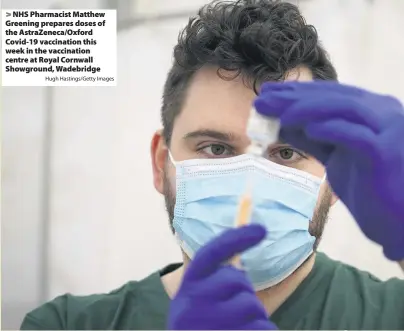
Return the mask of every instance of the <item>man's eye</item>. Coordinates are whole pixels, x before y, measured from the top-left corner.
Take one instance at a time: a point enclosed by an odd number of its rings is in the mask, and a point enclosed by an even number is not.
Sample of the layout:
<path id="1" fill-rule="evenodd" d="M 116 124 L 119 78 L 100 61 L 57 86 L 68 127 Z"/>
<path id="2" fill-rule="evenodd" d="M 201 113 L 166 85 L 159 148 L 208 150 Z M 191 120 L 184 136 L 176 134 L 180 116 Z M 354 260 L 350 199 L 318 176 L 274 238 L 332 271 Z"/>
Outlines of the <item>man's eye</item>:
<path id="1" fill-rule="evenodd" d="M 271 161 L 279 164 L 283 164 L 287 165 L 301 160 L 305 156 L 300 152 L 299 152 L 292 148 L 288 147 L 282 147 L 274 150 L 270 152 L 268 156 Z"/>
<path id="2" fill-rule="evenodd" d="M 211 157 L 221 157 L 230 156 L 232 155 L 231 152 L 228 147 L 225 146 L 220 144 L 210 144 L 210 145 L 202 147 L 197 151 L 204 154 L 205 154 Z"/>
<path id="3" fill-rule="evenodd" d="M 282 159 L 287 160 L 292 159 L 294 155 L 295 151 L 289 148 L 284 148 L 286 149 L 282 149 L 279 151 L 279 155 Z"/>

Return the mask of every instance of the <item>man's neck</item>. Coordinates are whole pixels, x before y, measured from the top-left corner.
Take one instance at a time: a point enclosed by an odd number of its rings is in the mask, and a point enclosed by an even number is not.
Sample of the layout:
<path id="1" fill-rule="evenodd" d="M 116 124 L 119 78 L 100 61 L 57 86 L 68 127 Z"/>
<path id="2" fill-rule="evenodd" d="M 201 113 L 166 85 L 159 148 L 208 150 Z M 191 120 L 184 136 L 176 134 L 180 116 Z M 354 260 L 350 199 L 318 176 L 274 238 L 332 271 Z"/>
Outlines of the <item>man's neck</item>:
<path id="1" fill-rule="evenodd" d="M 309 274 L 313 268 L 315 261 L 315 252 L 310 258 L 293 273 L 287 278 L 276 286 L 257 292 L 257 296 L 264 306 L 268 314 L 271 315 L 287 300 L 303 281 Z"/>
<path id="2" fill-rule="evenodd" d="M 257 296 L 264 306 L 268 314 L 271 315 L 283 304 L 298 287 L 309 274 L 314 265 L 315 259 L 315 254 L 313 254 L 305 263 L 290 276 L 279 284 L 273 287 L 257 292 Z M 182 280 L 183 274 L 187 264 L 188 259 L 184 259 L 184 265 L 170 273 L 161 277 L 162 282 L 168 295 L 170 298 L 174 297 L 178 290 Z"/>

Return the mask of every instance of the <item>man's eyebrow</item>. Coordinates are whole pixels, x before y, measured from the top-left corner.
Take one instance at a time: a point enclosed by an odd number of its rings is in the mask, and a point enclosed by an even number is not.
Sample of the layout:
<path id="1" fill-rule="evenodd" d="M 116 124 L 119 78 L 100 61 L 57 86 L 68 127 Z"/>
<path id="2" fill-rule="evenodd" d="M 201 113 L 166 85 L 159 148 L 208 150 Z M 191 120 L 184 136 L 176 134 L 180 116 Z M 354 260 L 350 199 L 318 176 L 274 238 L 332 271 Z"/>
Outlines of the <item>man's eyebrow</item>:
<path id="1" fill-rule="evenodd" d="M 224 132 L 208 129 L 201 129 L 203 130 L 198 130 L 190 132 L 184 135 L 183 139 L 206 137 L 216 139 L 227 142 L 236 140 L 236 138 L 233 134 L 228 132 Z"/>

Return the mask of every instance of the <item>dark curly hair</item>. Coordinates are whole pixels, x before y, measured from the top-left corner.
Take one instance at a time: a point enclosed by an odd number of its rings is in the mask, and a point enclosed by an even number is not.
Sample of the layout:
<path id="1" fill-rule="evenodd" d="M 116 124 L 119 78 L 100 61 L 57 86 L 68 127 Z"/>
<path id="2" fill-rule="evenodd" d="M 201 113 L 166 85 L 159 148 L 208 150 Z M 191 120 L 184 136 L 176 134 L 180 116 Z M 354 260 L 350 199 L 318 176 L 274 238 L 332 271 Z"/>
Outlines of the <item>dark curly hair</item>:
<path id="1" fill-rule="evenodd" d="M 257 85 L 265 81 L 276 81 L 283 80 L 288 71 L 301 66 L 305 66 L 311 70 L 314 79 L 327 80 L 337 80 L 337 74 L 326 53 L 319 43 L 317 33 L 314 27 L 306 23 L 298 8 L 293 4 L 277 0 L 241 0 L 237 1 L 214 1 L 200 9 L 197 16 L 190 19 L 188 24 L 179 36 L 178 43 L 174 48 L 174 63 L 168 74 L 164 88 L 161 113 L 163 125 L 163 135 L 168 145 L 169 144 L 175 119 L 181 110 L 188 86 L 195 72 L 203 66 L 210 65 L 218 68 L 218 75 L 223 79 L 233 79 L 241 75 L 245 84 L 257 93 Z M 222 69 L 234 73 L 230 77 L 221 75 Z"/>

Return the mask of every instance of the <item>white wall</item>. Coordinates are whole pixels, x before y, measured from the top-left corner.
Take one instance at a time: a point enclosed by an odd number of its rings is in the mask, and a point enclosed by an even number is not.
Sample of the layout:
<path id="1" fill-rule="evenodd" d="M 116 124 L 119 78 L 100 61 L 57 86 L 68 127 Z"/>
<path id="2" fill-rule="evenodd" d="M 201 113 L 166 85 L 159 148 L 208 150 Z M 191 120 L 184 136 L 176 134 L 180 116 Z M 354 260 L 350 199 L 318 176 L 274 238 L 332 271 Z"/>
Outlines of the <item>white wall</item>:
<path id="1" fill-rule="evenodd" d="M 180 260 L 180 253 L 170 233 L 162 198 L 153 190 L 149 154 L 149 142 L 154 130 L 160 127 L 159 111 L 162 86 L 171 61 L 171 54 L 179 29 L 186 24 L 186 19 L 150 26 L 144 26 L 119 33 L 118 44 L 118 88 L 54 88 L 52 156 L 50 179 L 50 194 L 49 291 L 49 298 L 65 292 L 80 294 L 108 291 L 131 279 L 138 279 L 170 262 Z M 39 156 L 42 152 L 44 125 L 44 88 L 9 88 L 3 90 L 3 99 L 2 237 L 3 301 L 14 302 L 30 301 L 29 305 L 39 300 L 41 229 L 42 177 L 43 162 Z M 404 55 L 401 32 L 404 28 L 400 15 L 404 13 L 403 0 L 376 0 L 373 9 L 367 12 L 363 1 L 314 0 L 303 4 L 309 22 L 315 24 L 338 69 L 342 81 L 397 95 L 403 99 Z M 365 239 L 343 206 L 335 206 L 320 248 L 332 256 L 372 272 L 382 278 L 403 275 L 398 267 L 384 259 L 379 249 Z M 152 2 L 154 11 L 163 6 L 172 6 L 176 0 Z M 137 5 L 146 13 L 149 9 L 150 0 L 140 0 Z M 201 0 L 192 0 L 197 8 Z M 190 0 L 183 5 L 190 9 Z"/>
<path id="2" fill-rule="evenodd" d="M 2 243 L 1 256 L 2 289 L 1 293 L 2 313 L 2 328 L 17 329 L 24 313 L 38 305 L 42 292 L 44 238 L 43 215 L 44 193 L 44 157 L 47 90 L 43 87 L 26 87 L 20 88 L 8 87 L 2 89 L 1 107 L 2 111 L 2 125 L 1 132 L 2 142 L 1 159 L 2 163 L 1 174 L 1 239 Z M 1 8 L 35 8 L 30 0 L 2 0 Z M 49 0 L 41 0 L 44 8 L 49 7 L 53 1 Z"/>
<path id="3" fill-rule="evenodd" d="M 43 153 L 45 125 L 45 88 L 3 88 L 2 113 L 2 174 L 1 214 L 2 264 L 2 290 L 1 294 L 3 325 L 18 326 L 16 323 L 23 312 L 33 308 L 38 304 L 41 288 L 41 267 L 43 262 L 42 245 L 42 228 L 43 180 Z"/>
<path id="4" fill-rule="evenodd" d="M 47 106 L 49 94 L 49 89 L 42 87 L 4 87 L 2 91 L 1 99 L 2 119 L 1 135 L 2 139 L 1 159 L 2 163 L 1 176 L 1 238 L 2 242 L 1 257 L 2 289 L 1 293 L 2 313 L 2 329 L 18 329 L 24 315 L 41 303 L 46 292 L 48 273 L 46 269 L 46 251 L 48 247 L 47 237 L 46 210 L 47 198 L 46 193 L 48 177 L 46 173 L 46 154 L 47 145 L 53 141 L 47 140 Z M 57 6 L 81 8 L 95 8 L 100 0 L 28 0 L 2 0 L 1 9 L 45 9 Z"/>

